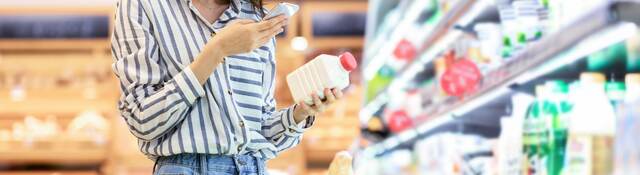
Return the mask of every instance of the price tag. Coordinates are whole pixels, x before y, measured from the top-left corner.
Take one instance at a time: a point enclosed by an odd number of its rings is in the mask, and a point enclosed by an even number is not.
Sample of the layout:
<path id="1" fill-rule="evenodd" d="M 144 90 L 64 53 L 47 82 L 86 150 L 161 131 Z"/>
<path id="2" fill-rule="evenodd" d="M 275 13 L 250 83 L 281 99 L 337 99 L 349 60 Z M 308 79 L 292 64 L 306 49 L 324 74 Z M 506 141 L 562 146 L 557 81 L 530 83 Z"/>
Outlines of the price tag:
<path id="1" fill-rule="evenodd" d="M 390 113 L 388 122 L 389 128 L 392 132 L 399 132 L 411 127 L 412 125 L 412 121 L 410 117 L 408 115 L 406 111 L 402 110 L 398 110 Z"/>
<path id="2" fill-rule="evenodd" d="M 482 75 L 478 67 L 472 62 L 467 59 L 462 59 L 457 61 L 445 71 L 440 80 L 441 87 L 447 94 L 458 97 L 462 97 L 464 95 L 474 91 L 477 87 L 479 83 L 482 78 Z"/>
<path id="3" fill-rule="evenodd" d="M 413 59 L 416 55 L 417 50 L 416 49 L 413 44 L 412 44 L 408 41 L 405 39 L 403 39 L 397 44 L 395 49 L 394 50 L 394 56 L 399 59 L 402 60 L 408 61 Z"/>

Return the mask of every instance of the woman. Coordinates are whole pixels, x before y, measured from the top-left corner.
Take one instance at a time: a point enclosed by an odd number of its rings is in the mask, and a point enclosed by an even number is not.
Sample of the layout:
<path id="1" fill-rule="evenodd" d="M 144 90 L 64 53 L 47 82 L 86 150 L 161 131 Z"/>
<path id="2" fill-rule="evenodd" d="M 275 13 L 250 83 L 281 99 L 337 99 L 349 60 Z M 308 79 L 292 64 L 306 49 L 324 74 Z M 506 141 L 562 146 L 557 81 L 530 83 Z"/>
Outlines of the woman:
<path id="1" fill-rule="evenodd" d="M 342 96 L 341 91 L 325 89 L 326 101 L 322 102 L 314 93 L 314 104 L 310 106 L 302 103 L 278 110 L 274 99 L 275 61 L 275 38 L 287 21 L 283 16 L 262 20 L 264 13 L 261 0 L 121 0 L 118 4 L 112 42 L 112 51 L 114 59 L 113 69 L 119 80 L 122 94 L 119 104 L 121 114 L 129 126 L 131 133 L 138 138 L 140 151 L 156 161 L 155 174 L 265 174 L 265 160 L 273 158 L 280 152 L 298 144 L 305 129 L 311 126 L 315 115 Z"/>

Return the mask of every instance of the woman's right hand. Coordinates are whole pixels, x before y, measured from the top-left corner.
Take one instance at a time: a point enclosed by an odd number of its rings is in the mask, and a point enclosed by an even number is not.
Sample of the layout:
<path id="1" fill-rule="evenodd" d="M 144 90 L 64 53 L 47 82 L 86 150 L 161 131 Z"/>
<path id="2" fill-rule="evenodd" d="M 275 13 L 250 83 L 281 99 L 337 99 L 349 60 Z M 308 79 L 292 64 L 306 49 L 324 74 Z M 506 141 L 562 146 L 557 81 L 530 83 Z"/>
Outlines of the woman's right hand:
<path id="1" fill-rule="evenodd" d="M 215 47 L 224 56 L 239 54 L 249 52 L 265 44 L 279 33 L 283 32 L 283 28 L 286 24 L 287 20 L 282 14 L 280 16 L 259 22 L 256 22 L 252 20 L 242 19 L 230 22 L 227 26 L 222 29 L 212 38 L 212 42 L 209 42 L 207 47 Z"/>

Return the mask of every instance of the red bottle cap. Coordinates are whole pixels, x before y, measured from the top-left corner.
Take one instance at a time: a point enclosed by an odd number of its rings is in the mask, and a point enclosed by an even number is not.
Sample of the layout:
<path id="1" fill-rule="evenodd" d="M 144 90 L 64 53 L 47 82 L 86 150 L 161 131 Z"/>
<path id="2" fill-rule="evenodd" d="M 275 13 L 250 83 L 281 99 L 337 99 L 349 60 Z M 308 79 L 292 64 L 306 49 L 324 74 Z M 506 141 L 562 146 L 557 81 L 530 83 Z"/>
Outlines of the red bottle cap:
<path id="1" fill-rule="evenodd" d="M 340 62 L 342 66 L 345 70 L 349 72 L 353 70 L 357 67 L 357 62 L 352 54 L 348 52 L 345 52 L 339 56 Z"/>

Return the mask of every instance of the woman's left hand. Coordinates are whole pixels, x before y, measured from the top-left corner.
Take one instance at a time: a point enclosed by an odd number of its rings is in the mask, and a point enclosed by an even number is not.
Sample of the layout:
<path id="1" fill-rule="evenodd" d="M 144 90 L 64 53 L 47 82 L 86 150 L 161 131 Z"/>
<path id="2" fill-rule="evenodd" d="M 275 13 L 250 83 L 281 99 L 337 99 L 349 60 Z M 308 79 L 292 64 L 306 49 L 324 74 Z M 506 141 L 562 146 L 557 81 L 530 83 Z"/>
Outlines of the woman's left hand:
<path id="1" fill-rule="evenodd" d="M 327 107 L 332 104 L 336 101 L 342 98 L 343 95 L 341 91 L 336 88 L 328 89 L 330 88 L 324 88 L 324 94 L 326 99 L 324 103 L 316 93 L 312 94 L 313 104 L 309 105 L 304 102 L 298 103 L 294 111 L 294 118 L 297 124 L 305 119 L 310 116 L 315 116 L 325 111 Z"/>

